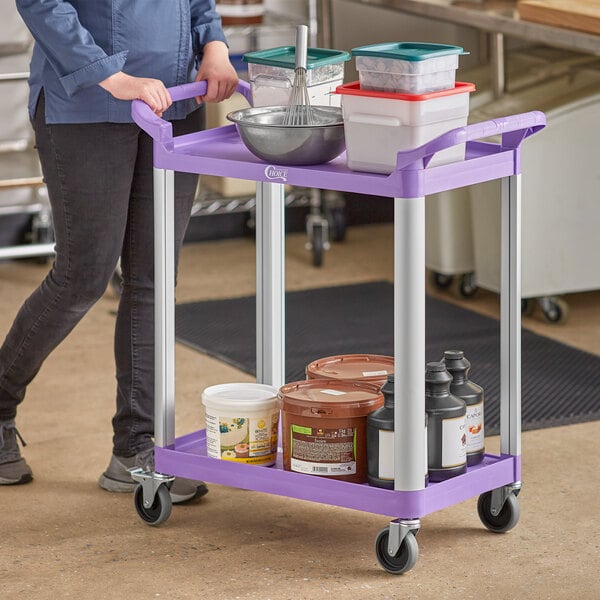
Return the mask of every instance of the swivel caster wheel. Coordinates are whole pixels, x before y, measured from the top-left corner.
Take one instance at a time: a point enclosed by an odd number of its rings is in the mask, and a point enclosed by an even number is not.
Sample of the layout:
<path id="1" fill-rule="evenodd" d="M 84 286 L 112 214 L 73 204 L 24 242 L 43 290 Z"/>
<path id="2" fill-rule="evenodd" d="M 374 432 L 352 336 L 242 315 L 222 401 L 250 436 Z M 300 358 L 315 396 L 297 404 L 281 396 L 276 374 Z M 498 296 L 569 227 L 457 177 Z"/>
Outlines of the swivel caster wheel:
<path id="1" fill-rule="evenodd" d="M 548 323 L 557 324 L 562 324 L 568 319 L 569 311 L 568 303 L 562 298 L 554 296 L 543 297 L 538 300 L 539 305 L 542 311 L 544 318 Z"/>
<path id="2" fill-rule="evenodd" d="M 473 272 L 462 275 L 459 285 L 459 292 L 462 298 L 469 298 L 474 297 L 478 290 L 478 287 L 476 283 L 475 275 Z"/>
<path id="3" fill-rule="evenodd" d="M 141 519 L 148 524 L 153 526 L 160 525 L 168 519 L 171 513 L 172 507 L 172 501 L 168 487 L 164 484 L 160 485 L 157 489 L 151 505 L 145 507 L 143 493 L 143 487 L 140 483 L 135 489 L 134 496 L 134 502 L 136 510 Z"/>
<path id="4" fill-rule="evenodd" d="M 485 527 L 495 533 L 503 533 L 512 529 L 518 522 L 520 515 L 520 506 L 515 493 L 508 493 L 503 504 L 497 514 L 494 514 L 492 498 L 494 491 L 490 491 L 479 496 L 477 507 L 479 517 Z"/>
<path id="5" fill-rule="evenodd" d="M 383 569 L 392 574 L 400 575 L 412 569 L 416 563 L 418 556 L 418 544 L 413 532 L 408 532 L 402 540 L 399 550 L 393 555 L 390 555 L 388 546 L 390 529 L 387 527 L 380 531 L 375 540 L 375 551 L 378 560 Z"/>
<path id="6" fill-rule="evenodd" d="M 432 278 L 432 282 L 435 287 L 439 289 L 445 289 L 449 287 L 452 283 L 454 279 L 452 275 L 447 275 L 437 272 L 433 272 L 431 278 Z"/>

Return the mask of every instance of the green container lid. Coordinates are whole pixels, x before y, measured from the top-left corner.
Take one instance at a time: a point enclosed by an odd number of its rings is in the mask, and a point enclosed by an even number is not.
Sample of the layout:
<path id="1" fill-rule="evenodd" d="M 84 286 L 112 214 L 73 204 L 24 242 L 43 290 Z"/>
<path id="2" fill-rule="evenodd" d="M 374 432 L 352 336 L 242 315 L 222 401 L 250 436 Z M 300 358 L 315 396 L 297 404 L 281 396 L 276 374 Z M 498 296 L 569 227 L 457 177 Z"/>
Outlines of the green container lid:
<path id="1" fill-rule="evenodd" d="M 351 52 L 353 56 L 366 56 L 395 59 L 409 61 L 421 61 L 442 56 L 457 54 L 468 54 L 462 47 L 450 45 L 431 43 L 409 42 L 399 42 L 397 43 L 383 43 L 364 46 L 354 48 Z"/>
<path id="2" fill-rule="evenodd" d="M 282 46 L 265 50 L 248 52 L 243 55 L 242 60 L 247 63 L 259 64 L 282 68 L 295 69 L 295 46 Z M 351 58 L 349 52 L 328 49 L 314 48 L 307 48 L 307 70 L 315 69 L 327 65 L 339 63 L 347 61 Z"/>

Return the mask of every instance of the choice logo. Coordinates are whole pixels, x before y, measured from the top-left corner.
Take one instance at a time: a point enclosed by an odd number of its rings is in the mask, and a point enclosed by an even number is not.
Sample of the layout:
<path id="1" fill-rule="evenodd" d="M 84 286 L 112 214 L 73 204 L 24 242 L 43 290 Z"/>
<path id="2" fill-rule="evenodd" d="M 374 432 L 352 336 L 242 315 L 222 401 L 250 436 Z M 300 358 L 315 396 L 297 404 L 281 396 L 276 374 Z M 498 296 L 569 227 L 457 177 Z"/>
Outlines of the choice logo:
<path id="1" fill-rule="evenodd" d="M 286 181 L 288 174 L 288 169 L 271 165 L 266 167 L 264 172 L 266 177 L 270 180 L 279 180 Z"/>

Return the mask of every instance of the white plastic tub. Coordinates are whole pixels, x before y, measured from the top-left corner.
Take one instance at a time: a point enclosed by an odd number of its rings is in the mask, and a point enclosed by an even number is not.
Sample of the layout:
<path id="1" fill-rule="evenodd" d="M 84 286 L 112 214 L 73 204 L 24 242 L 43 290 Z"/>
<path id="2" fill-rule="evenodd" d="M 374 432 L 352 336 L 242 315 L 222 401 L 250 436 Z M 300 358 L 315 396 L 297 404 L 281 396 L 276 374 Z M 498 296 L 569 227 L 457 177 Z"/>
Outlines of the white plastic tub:
<path id="1" fill-rule="evenodd" d="M 395 94 L 361 89 L 358 82 L 338 86 L 336 92 L 342 96 L 342 106 L 345 132 L 347 165 L 351 170 L 381 173 L 391 173 L 395 168 L 398 151 L 415 148 L 452 129 L 466 125 L 469 111 L 469 97 L 476 87 L 469 83 L 457 83 L 453 89 L 421 95 Z M 433 166 L 464 160 L 464 144 L 454 146 L 436 154 L 429 165 Z"/>
<path id="2" fill-rule="evenodd" d="M 279 412 L 276 388 L 264 384 L 248 383 L 227 383 L 206 388 L 202 395 L 202 402 L 205 407 L 207 452 L 210 457 L 256 465 L 271 466 L 276 462 L 278 434 Z"/>
<path id="3" fill-rule="evenodd" d="M 422 94 L 454 88 L 456 71 L 458 67 L 459 55 L 465 53 L 461 47 L 438 44 L 420 43 L 394 43 L 390 44 L 378 44 L 360 47 L 352 50 L 359 76 L 360 87 L 365 90 L 386 91 L 394 93 Z"/>

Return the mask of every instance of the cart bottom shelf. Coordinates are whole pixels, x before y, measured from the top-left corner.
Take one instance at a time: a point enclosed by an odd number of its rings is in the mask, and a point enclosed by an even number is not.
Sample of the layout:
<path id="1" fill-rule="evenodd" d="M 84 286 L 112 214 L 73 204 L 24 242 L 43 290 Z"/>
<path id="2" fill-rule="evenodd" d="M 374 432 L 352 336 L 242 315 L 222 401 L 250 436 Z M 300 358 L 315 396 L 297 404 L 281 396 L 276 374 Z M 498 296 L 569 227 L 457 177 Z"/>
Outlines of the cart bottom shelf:
<path id="1" fill-rule="evenodd" d="M 251 465 L 213 458 L 206 456 L 206 439 L 205 430 L 200 430 L 175 439 L 172 446 L 155 448 L 155 469 L 160 473 L 245 489 L 364 511 L 372 513 L 408 519 L 421 517 L 491 490 L 520 480 L 520 456 L 486 454 L 481 464 L 469 468 L 465 474 L 437 483 L 431 483 L 422 490 L 410 491 L 387 490 L 364 484 L 351 483 L 328 478 L 291 472 L 283 469 L 281 452 L 278 453 L 277 463 L 270 467 Z"/>

